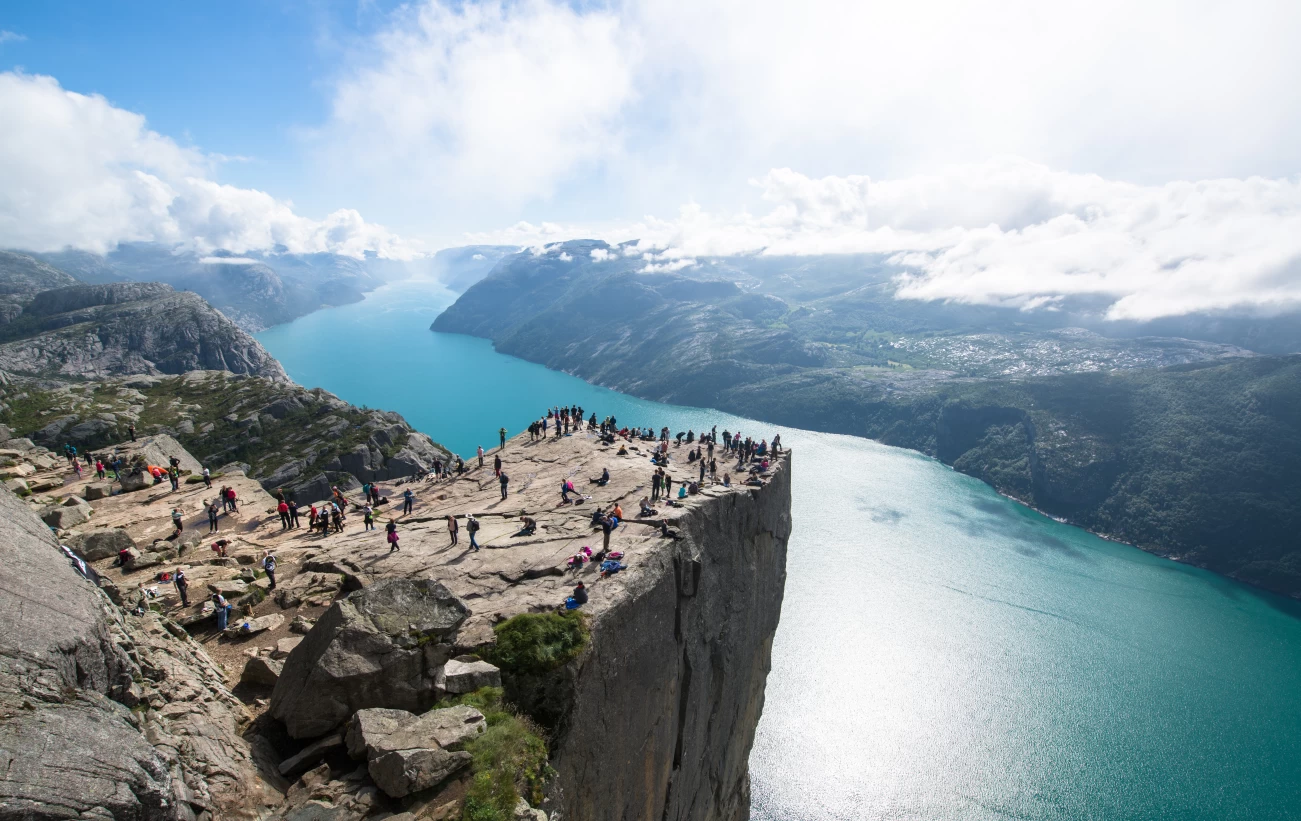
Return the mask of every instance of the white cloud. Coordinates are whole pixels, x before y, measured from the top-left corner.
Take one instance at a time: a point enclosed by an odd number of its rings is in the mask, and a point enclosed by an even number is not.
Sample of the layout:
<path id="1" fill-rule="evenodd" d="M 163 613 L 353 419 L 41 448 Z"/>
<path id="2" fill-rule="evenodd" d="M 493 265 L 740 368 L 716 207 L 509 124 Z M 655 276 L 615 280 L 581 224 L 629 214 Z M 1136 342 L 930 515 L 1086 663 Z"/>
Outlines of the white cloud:
<path id="1" fill-rule="evenodd" d="M 589 253 L 590 257 L 593 261 L 600 262 L 607 261 L 615 257 L 616 255 L 610 251 L 604 248 L 593 248 Z"/>
<path id="2" fill-rule="evenodd" d="M 222 256 L 205 256 L 198 261 L 202 264 L 246 265 L 260 264 L 262 261 L 254 258 L 246 257 Z"/>
<path id="3" fill-rule="evenodd" d="M 260 191 L 221 184 L 209 178 L 215 159 L 150 130 L 142 116 L 113 106 L 104 97 L 66 91 L 51 77 L 0 72 L 0 111 L 5 112 L 5 127 L 0 130 L 0 166 L 5 172 L 0 191 L 0 247 L 17 247 L 40 251 L 72 247 L 102 252 L 124 241 L 157 241 L 187 245 L 203 251 L 223 248 L 237 253 L 282 245 L 294 252 L 330 251 L 359 257 L 367 250 L 391 257 L 410 257 L 411 248 L 381 226 L 365 222 L 357 212 L 344 209 L 317 220 L 295 214 L 292 205 Z"/>
<path id="4" fill-rule="evenodd" d="M 612 243 L 637 239 L 622 255 L 645 257 L 644 272 L 680 270 L 707 256 L 877 253 L 901 268 L 895 295 L 905 299 L 948 300 L 1034 309 L 1051 308 L 1068 296 L 1103 297 L 1111 319 L 1144 319 L 1216 310 L 1267 312 L 1301 308 L 1301 179 L 1224 179 L 1144 185 L 1058 171 L 1020 159 L 1006 159 L 942 169 L 933 174 L 872 182 L 861 176 L 812 178 L 780 168 L 753 182 L 767 206 L 764 212 L 711 213 L 695 204 L 683 206 L 675 219 L 648 218 L 615 226 L 550 225 L 548 240 L 600 237 Z M 594 249 L 593 259 L 613 258 L 616 252 Z"/>
<path id="5" fill-rule="evenodd" d="M 396 11 L 391 26 L 376 36 L 365 56 L 336 86 L 331 119 L 319 132 L 322 150 L 351 186 L 378 179 L 389 190 L 400 189 L 410 196 L 453 201 L 452 209 L 481 208 L 483 203 L 512 207 L 530 199 L 548 196 L 565 176 L 596 164 L 618 146 L 618 110 L 633 95 L 631 65 L 637 51 L 616 14 L 599 8 L 583 12 L 545 0 L 523 0 L 513 3 L 422 3 Z"/>
<path id="6" fill-rule="evenodd" d="M 10 42 L 22 42 L 28 39 L 24 35 L 7 30 L 0 30 L 0 45 Z"/>
<path id="7" fill-rule="evenodd" d="M 422 0 L 400 8 L 378 35 L 361 42 L 332 85 L 333 113 L 317 132 L 341 191 L 367 191 L 393 209 L 394 221 L 416 213 L 428 220 L 419 230 L 461 232 L 523 219 L 591 223 L 669 210 L 688 200 L 715 212 L 762 207 L 744 182 L 772 168 L 797 168 L 814 177 L 855 173 L 899 179 L 1006 155 L 1027 157 L 1046 166 L 1148 184 L 1183 179 L 1288 175 L 1301 170 L 1301 98 L 1291 86 L 1301 70 L 1301 4 L 1290 0 L 1245 0 L 1241 3 L 1104 0 L 1073 6 L 1021 0 L 979 5 L 961 0 L 809 0 L 620 0 L 604 3 L 522 0 L 515 3 Z"/>

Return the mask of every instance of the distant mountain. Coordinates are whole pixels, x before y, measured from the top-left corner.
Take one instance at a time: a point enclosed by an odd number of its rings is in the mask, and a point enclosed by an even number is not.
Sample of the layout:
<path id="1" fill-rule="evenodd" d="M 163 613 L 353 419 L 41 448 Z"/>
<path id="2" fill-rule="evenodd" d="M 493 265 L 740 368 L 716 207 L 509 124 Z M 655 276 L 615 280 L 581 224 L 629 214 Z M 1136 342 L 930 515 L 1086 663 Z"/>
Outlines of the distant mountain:
<path id="1" fill-rule="evenodd" d="M 458 294 L 486 275 L 501 258 L 519 249 L 505 246 L 471 246 L 450 249 L 409 261 L 381 259 L 371 256 L 361 259 L 330 253 L 292 254 L 282 249 L 235 254 L 220 250 L 207 255 L 159 243 L 122 243 L 105 256 L 75 249 L 21 256 L 40 259 L 86 283 L 135 282 L 164 282 L 180 290 L 191 290 L 203 297 L 247 331 L 256 332 L 323 308 L 360 301 L 365 293 L 389 281 L 418 276 L 435 278 Z"/>
<path id="2" fill-rule="evenodd" d="M 0 327 L 0 369 L 14 375 L 70 379 L 92 379 L 131 374 L 178 374 L 193 370 L 219 370 L 289 381 L 279 363 L 253 338 L 195 294 L 177 291 L 162 283 L 113 283 L 96 285 L 77 285 L 45 291 L 35 296 L 12 322 Z"/>
<path id="3" fill-rule="evenodd" d="M 64 271 L 30 255 L 8 251 L 0 251 L 0 326 L 11 321 L 20 314 L 24 305 L 40 291 L 77 284 L 78 280 Z"/>
<path id="4" fill-rule="evenodd" d="M 869 256 L 792 258 L 649 259 L 629 247 L 580 240 L 507 257 L 435 320 L 431 329 L 486 337 L 500 350 L 645 398 L 715 408 L 796 427 L 865 436 L 930 454 L 1020 500 L 1102 533 L 1293 596 L 1301 595 L 1301 437 L 1301 356 L 1257 355 L 1246 342 L 1266 351 L 1301 347 L 1286 318 L 1192 317 L 1142 325 L 1108 326 L 1091 305 L 1077 303 L 1052 313 L 894 299 L 890 266 Z M 1203 339 L 1143 335 L 1158 329 L 1182 329 Z"/>

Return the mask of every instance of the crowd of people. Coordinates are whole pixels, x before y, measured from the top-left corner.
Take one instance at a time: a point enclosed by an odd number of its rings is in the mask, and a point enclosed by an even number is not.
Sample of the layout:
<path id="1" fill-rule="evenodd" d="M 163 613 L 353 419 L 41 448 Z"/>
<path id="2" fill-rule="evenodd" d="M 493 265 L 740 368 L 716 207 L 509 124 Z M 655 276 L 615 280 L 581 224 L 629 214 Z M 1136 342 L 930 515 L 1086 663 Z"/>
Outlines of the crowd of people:
<path id="1" fill-rule="evenodd" d="M 635 520 L 657 527 L 662 538 L 675 540 L 681 538 L 660 511 L 660 507 L 678 507 L 710 485 L 733 486 L 733 472 L 744 485 L 761 486 L 783 448 L 779 434 L 771 442 L 715 427 L 698 433 L 692 429 L 673 433 L 667 428 L 621 426 L 613 415 L 600 419 L 577 405 L 550 408 L 526 429 L 533 445 L 577 433 L 595 434 L 606 445 L 619 445 L 616 456 L 631 456 L 629 446 L 650 459 L 649 493 L 638 501 Z M 365 532 L 376 530 L 377 510 L 390 501 L 373 481 L 361 486 L 360 498 L 350 500 L 338 486 L 332 487 L 329 500 L 308 505 L 306 529 L 321 536 L 343 533 L 350 512 L 360 513 Z M 590 565 L 600 568 L 601 579 L 625 570 L 624 553 L 612 549 L 612 538 L 626 522 L 625 513 L 618 501 L 606 507 L 594 506 L 589 523 L 593 530 L 601 532 L 601 548 L 594 552 L 587 546 L 566 562 L 575 573 Z M 479 445 L 475 470 L 470 472 L 461 456 L 435 459 L 423 482 L 455 481 L 468 474 L 487 470 L 488 451 Z M 225 483 L 205 505 L 211 535 L 219 533 L 222 514 L 238 515 L 240 501 L 234 486 Z M 401 490 L 402 513 L 389 516 L 383 528 L 390 553 L 401 551 L 398 521 L 416 511 L 419 483 L 413 483 Z M 63 448 L 71 466 L 81 476 L 80 459 L 102 479 L 110 472 L 118 479 L 123 467 L 120 453 L 111 458 L 80 455 L 70 443 Z M 459 546 L 463 517 L 468 539 L 467 552 L 478 552 L 481 523 L 475 515 L 445 514 L 450 546 Z M 300 530 L 302 509 L 291 493 L 278 488 L 273 494 L 281 531 Z M 508 444 L 508 429 L 501 427 L 491 465 L 503 502 L 510 497 L 510 481 L 503 458 Z M 561 483 L 559 506 L 579 505 L 592 498 L 577 491 L 572 478 L 566 476 Z M 156 485 L 166 480 L 178 490 L 180 474 L 178 459 L 172 458 L 169 467 L 151 469 Z M 560 608 L 577 609 L 589 601 L 589 590 L 580 580 Z M 518 536 L 532 536 L 538 531 L 538 521 L 521 510 Z M 218 614 L 218 626 L 224 629 L 231 606 L 217 593 L 212 600 Z M 188 605 L 188 581 L 179 567 L 172 576 L 183 604 Z M 276 558 L 267 550 L 260 562 L 274 590 Z M 601 489 L 612 481 L 608 465 L 596 476 L 588 476 L 588 484 Z M 172 508 L 174 539 L 185 529 L 180 508 Z M 231 541 L 219 538 L 211 547 L 219 557 L 225 557 Z M 205 467 L 201 475 L 206 489 L 212 489 L 211 473 Z M 688 467 L 688 477 L 673 475 L 680 464 Z"/>

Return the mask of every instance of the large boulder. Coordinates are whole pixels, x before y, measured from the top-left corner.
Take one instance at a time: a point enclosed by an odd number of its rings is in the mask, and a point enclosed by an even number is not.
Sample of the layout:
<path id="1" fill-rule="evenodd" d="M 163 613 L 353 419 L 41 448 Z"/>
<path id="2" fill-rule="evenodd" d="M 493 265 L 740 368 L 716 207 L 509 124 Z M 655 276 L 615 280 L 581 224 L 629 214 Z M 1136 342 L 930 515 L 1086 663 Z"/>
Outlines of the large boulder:
<path id="1" fill-rule="evenodd" d="M 283 666 L 280 661 L 260 656 L 256 656 L 249 659 L 246 663 L 241 676 L 241 682 L 249 685 L 273 687 L 280 676 Z"/>
<path id="2" fill-rule="evenodd" d="M 133 551 L 128 557 L 124 570 L 129 571 L 133 571 L 155 567 L 163 563 L 166 560 L 164 554 L 156 552 L 143 552 Z"/>
<path id="3" fill-rule="evenodd" d="M 89 520 L 88 506 L 62 506 L 56 507 L 42 514 L 41 519 L 49 526 L 59 530 L 66 530 L 85 523 Z"/>
<path id="4" fill-rule="evenodd" d="M 126 530 L 119 528 L 111 528 L 78 535 L 67 542 L 68 546 L 80 555 L 84 560 L 93 562 L 116 556 L 122 549 L 134 549 L 138 546 Z"/>
<path id="5" fill-rule="evenodd" d="M 98 482 L 89 484 L 84 488 L 84 498 L 88 501 L 94 501 L 109 497 L 111 494 L 111 483 L 107 482 Z"/>
<path id="6" fill-rule="evenodd" d="M 331 605 L 302 643 L 290 654 L 272 697 L 271 715 L 284 722 L 291 737 L 308 739 L 333 731 L 355 711 L 370 707 L 385 707 L 422 713 L 436 702 L 439 694 L 434 679 L 446 655 L 426 651 L 450 640 L 469 613 L 468 608 L 439 582 L 429 579 L 390 579 L 353 593 Z"/>
<path id="7" fill-rule="evenodd" d="M 470 763 L 471 757 L 467 752 L 450 752 L 440 749 L 415 749 L 390 752 L 371 761 L 368 769 L 377 786 L 392 798 L 399 798 L 435 786 Z"/>
<path id="8" fill-rule="evenodd" d="M 355 758 L 373 759 L 381 755 L 399 750 L 436 748 L 455 749 L 486 731 L 486 719 L 480 711 L 467 705 L 458 705 L 453 707 L 432 710 L 420 716 L 402 710 L 380 709 L 359 710 L 348 722 L 345 737 L 349 754 Z"/>
<path id="9" fill-rule="evenodd" d="M 378 753 L 378 746 L 383 740 L 397 731 L 403 726 L 416 720 L 417 716 L 409 711 L 383 708 L 370 708 L 357 711 L 348 722 L 345 738 L 349 755 L 356 759 L 367 759 L 375 757 Z"/>
<path id="10" fill-rule="evenodd" d="M 500 668 L 481 660 L 463 661 L 454 659 L 447 661 L 436 677 L 436 686 L 450 693 L 459 694 L 472 692 L 482 687 L 502 687 Z"/>
<path id="11" fill-rule="evenodd" d="M 284 616 L 278 613 L 272 613 L 261 617 L 240 620 L 236 623 L 227 627 L 226 635 L 230 637 L 245 637 L 276 629 L 284 624 Z"/>
<path id="12" fill-rule="evenodd" d="M 375 755 L 397 750 L 436 747 L 447 749 L 456 748 L 486 731 L 486 719 L 480 711 L 467 705 L 459 705 L 453 707 L 433 710 L 403 724 L 385 737 L 373 739 L 372 747 Z"/>

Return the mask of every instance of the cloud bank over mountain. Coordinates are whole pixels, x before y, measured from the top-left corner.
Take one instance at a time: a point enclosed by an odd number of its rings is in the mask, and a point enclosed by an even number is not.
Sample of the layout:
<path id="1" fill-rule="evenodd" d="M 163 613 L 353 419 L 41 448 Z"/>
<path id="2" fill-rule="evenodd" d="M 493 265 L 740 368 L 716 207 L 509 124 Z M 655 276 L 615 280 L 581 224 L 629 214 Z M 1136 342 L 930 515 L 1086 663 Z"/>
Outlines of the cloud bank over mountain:
<path id="1" fill-rule="evenodd" d="M 123 241 L 155 241 L 190 245 L 199 250 L 222 249 L 239 252 L 282 246 L 295 253 L 330 252 L 359 257 L 368 251 L 391 257 L 409 257 L 410 246 L 382 227 L 365 221 L 357 211 L 342 208 L 317 221 L 295 213 L 293 205 L 257 190 L 227 186 L 211 179 L 218 159 L 148 129 L 144 116 L 116 107 L 103 97 L 64 90 L 53 77 L 0 72 L 0 110 L 5 112 L 5 126 L 0 129 L 0 166 L 5 172 L 0 191 L 0 246 L 51 252 L 68 246 L 102 253 Z"/>

